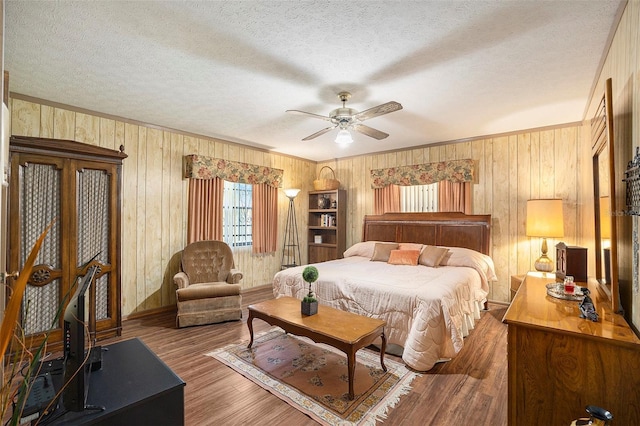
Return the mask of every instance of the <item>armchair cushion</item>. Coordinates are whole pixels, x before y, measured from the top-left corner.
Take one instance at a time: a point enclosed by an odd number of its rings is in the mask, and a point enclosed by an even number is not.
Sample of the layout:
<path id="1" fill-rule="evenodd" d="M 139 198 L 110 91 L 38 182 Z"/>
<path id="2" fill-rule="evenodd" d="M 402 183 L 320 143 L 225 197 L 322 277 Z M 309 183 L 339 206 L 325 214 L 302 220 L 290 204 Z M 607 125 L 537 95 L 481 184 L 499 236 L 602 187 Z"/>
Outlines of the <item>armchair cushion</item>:
<path id="1" fill-rule="evenodd" d="M 236 296 L 240 294 L 240 284 L 229 284 L 225 282 L 219 283 L 201 283 L 189 285 L 187 288 L 177 289 L 176 294 L 179 301 L 212 298 L 231 296 Z"/>

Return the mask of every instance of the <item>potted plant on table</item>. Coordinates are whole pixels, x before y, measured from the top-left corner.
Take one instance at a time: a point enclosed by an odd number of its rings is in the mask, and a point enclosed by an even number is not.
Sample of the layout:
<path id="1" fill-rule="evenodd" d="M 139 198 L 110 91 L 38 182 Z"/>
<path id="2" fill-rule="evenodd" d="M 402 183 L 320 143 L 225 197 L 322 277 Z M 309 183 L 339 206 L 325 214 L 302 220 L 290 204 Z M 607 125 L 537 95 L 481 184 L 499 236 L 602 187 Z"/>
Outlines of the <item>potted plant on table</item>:
<path id="1" fill-rule="evenodd" d="M 316 267 L 312 266 L 307 266 L 303 271 L 302 276 L 305 281 L 309 283 L 309 290 L 307 295 L 303 299 L 301 305 L 301 310 L 302 314 L 308 316 L 316 314 L 318 309 L 318 302 L 311 288 L 311 284 L 317 280 L 319 276 L 319 273 Z"/>

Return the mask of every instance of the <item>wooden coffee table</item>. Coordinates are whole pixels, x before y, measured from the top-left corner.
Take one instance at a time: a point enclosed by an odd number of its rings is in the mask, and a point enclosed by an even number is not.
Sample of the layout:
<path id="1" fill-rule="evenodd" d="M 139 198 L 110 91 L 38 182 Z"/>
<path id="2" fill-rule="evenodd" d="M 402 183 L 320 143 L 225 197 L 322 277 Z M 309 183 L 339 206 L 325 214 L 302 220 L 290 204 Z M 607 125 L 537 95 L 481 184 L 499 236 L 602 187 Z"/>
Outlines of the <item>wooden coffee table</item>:
<path id="1" fill-rule="evenodd" d="M 253 318 L 259 318 L 272 325 L 280 327 L 287 332 L 296 335 L 308 337 L 315 342 L 327 344 L 342 351 L 347 355 L 348 365 L 349 398 L 354 399 L 354 391 L 355 355 L 358 350 L 372 343 L 379 337 L 382 341 L 380 353 L 380 362 L 383 370 L 388 371 L 383 361 L 386 348 L 386 337 L 384 333 L 385 321 L 359 315 L 322 305 L 318 305 L 318 313 L 311 316 L 305 316 L 301 314 L 301 300 L 290 297 L 277 298 L 248 306 L 249 314 L 247 322 L 251 339 L 247 347 L 252 347 L 254 337 L 252 324 Z"/>

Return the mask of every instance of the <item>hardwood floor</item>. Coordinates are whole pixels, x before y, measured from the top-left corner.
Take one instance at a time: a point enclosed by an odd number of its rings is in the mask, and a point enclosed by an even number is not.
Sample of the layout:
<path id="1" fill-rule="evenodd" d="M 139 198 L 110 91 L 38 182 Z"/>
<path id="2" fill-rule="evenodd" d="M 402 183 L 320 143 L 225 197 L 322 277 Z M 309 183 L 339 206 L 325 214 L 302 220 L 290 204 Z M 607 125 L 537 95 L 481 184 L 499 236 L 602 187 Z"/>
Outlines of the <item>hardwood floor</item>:
<path id="1" fill-rule="evenodd" d="M 204 355 L 216 348 L 235 342 L 249 342 L 249 333 L 246 325 L 247 305 L 273 297 L 270 286 L 243 292 L 243 317 L 241 321 L 179 329 L 175 328 L 175 314 L 167 313 L 124 321 L 123 336 L 100 343 L 102 344 L 138 336 L 178 375 L 186 382 L 185 395 L 185 425 L 273 425 L 280 424 L 313 425 L 317 423 L 241 375 L 214 359 Z M 439 364 L 413 381 L 411 392 L 401 398 L 400 402 L 390 412 L 384 424 L 395 425 L 507 425 L 507 327 L 501 321 L 507 306 L 489 304 L 489 310 L 482 313 L 482 317 L 466 340 L 463 350 L 451 361 Z M 257 334 L 270 328 L 269 324 L 254 319 L 254 330 Z M 399 357 L 386 356 L 401 361 Z"/>

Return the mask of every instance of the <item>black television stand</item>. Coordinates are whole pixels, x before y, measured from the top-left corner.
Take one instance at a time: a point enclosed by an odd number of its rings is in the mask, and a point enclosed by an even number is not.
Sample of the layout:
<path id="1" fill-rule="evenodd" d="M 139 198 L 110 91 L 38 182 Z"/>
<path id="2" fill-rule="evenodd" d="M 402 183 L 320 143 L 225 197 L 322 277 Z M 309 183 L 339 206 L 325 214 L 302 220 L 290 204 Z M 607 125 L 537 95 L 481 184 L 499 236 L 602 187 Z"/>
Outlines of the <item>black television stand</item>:
<path id="1" fill-rule="evenodd" d="M 80 412 L 68 411 L 48 424 L 43 418 L 43 424 L 68 425 L 119 425 L 154 426 L 162 424 L 171 425 L 184 425 L 184 382 L 138 338 L 135 338 L 104 346 L 97 352 L 102 356 L 101 368 L 90 373 L 89 383 L 85 407 L 105 407 L 100 411 L 91 409 Z"/>

